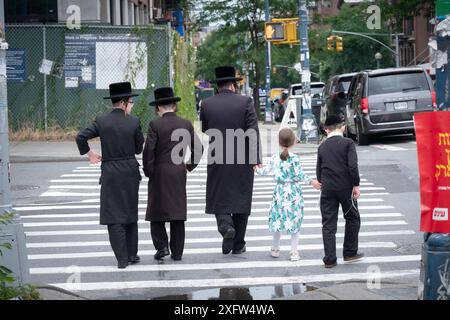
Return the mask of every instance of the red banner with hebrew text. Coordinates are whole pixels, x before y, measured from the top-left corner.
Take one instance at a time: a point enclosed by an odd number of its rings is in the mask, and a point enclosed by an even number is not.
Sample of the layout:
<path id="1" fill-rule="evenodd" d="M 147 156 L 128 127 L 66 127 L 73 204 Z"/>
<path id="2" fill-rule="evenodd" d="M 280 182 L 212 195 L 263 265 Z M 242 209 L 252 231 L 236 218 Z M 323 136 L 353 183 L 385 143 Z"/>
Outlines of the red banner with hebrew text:
<path id="1" fill-rule="evenodd" d="M 414 117 L 416 135 L 420 181 L 421 213 L 421 220 L 420 231 L 424 232 L 441 233 L 450 233 L 450 222 L 449 218 L 450 204 L 450 111 L 433 112 L 417 113 Z"/>

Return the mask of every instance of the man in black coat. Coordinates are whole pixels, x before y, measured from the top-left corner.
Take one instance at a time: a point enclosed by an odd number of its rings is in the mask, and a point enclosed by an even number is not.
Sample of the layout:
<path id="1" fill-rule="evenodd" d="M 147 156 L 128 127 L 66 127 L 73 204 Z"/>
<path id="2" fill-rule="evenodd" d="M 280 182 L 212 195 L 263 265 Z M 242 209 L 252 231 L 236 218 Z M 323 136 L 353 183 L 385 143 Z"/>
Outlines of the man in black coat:
<path id="1" fill-rule="evenodd" d="M 172 260 L 181 260 L 185 241 L 185 228 L 184 223 L 187 217 L 186 190 L 186 173 L 193 170 L 199 164 L 203 151 L 201 141 L 195 133 L 191 122 L 176 115 L 176 102 L 180 101 L 180 97 L 174 97 L 172 88 L 168 87 L 154 90 L 155 100 L 149 104 L 155 106 L 160 117 L 150 122 L 143 155 L 143 164 L 144 174 L 149 177 L 148 188 L 148 203 L 146 215 L 146 220 L 151 222 L 151 234 L 153 243 L 157 251 L 154 257 L 158 260 L 169 254 L 169 246 L 165 223 L 170 221 L 170 248 Z M 191 157 L 189 163 L 184 162 L 188 146 L 191 152 Z"/>
<path id="2" fill-rule="evenodd" d="M 110 96 L 104 98 L 112 100 L 113 107 L 112 111 L 99 115 L 91 125 L 77 134 L 76 141 L 80 154 L 87 154 L 92 165 L 101 162 L 101 175 L 99 183 L 101 184 L 100 199 L 100 224 L 107 225 L 111 245 L 118 263 L 118 268 L 125 268 L 130 263 L 137 263 L 141 259 L 137 256 L 138 246 L 138 194 L 141 177 L 138 162 L 134 155 L 142 153 L 144 140 L 138 117 L 130 115 L 133 103 L 132 98 L 138 94 L 132 94 L 130 82 L 122 82 L 109 85 Z M 101 156 L 90 149 L 87 141 L 100 136 L 102 155 Z"/>
<path id="3" fill-rule="evenodd" d="M 322 230 L 325 256 L 323 259 L 326 268 L 331 268 L 337 266 L 336 249 L 336 233 L 337 229 L 339 205 L 341 205 L 344 213 L 345 223 L 345 234 L 343 248 L 343 254 L 344 260 L 349 262 L 359 260 L 363 257 L 363 253 L 358 253 L 358 235 L 360 228 L 360 217 L 357 204 L 357 200 L 360 195 L 358 162 L 355 144 L 351 139 L 343 137 L 345 126 L 341 117 L 337 115 L 330 115 L 325 122 L 325 130 L 327 134 L 327 138 L 319 147 L 318 152 L 316 173 L 318 181 L 321 183 L 321 190 L 320 207 L 322 218 Z"/>
<path id="4" fill-rule="evenodd" d="M 261 164 L 258 122 L 253 102 L 251 98 L 243 96 L 237 94 L 237 82 L 243 78 L 236 78 L 234 67 L 217 67 L 215 70 L 218 93 L 214 96 L 203 100 L 200 116 L 202 124 L 202 131 L 209 135 L 210 144 L 209 145 L 207 175 L 206 208 L 206 214 L 215 214 L 219 232 L 223 237 L 222 250 L 223 254 L 233 253 L 238 254 L 245 252 L 245 236 L 248 220 L 251 210 L 254 175 L 253 167 Z"/>

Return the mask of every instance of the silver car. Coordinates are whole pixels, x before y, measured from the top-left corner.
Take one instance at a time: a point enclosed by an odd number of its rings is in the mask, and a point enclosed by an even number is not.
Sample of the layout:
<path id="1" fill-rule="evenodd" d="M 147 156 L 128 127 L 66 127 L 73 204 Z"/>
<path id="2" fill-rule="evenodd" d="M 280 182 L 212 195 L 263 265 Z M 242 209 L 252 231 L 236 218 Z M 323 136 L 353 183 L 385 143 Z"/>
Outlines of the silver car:
<path id="1" fill-rule="evenodd" d="M 412 67 L 410 68 L 392 68 L 358 72 L 353 78 L 349 88 L 346 107 L 345 116 L 347 127 L 347 136 L 355 136 L 359 145 L 367 145 L 369 141 L 369 135 L 379 133 L 414 133 L 413 115 L 417 112 L 432 111 L 436 106 L 436 96 L 432 82 L 427 72 L 420 68 Z"/>

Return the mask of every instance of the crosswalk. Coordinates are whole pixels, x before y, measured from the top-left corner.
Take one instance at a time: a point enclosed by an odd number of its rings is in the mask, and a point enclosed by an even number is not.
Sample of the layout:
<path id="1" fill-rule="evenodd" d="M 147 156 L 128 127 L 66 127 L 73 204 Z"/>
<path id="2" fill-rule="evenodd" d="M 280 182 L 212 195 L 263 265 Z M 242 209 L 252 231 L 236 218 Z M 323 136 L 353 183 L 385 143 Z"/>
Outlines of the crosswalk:
<path id="1" fill-rule="evenodd" d="M 247 252 L 241 255 L 221 255 L 221 239 L 213 216 L 205 214 L 206 164 L 202 163 L 194 172 L 188 175 L 188 219 L 186 223 L 186 241 L 182 262 L 169 259 L 159 262 L 152 259 L 155 251 L 151 241 L 149 223 L 144 220 L 147 201 L 147 178 L 142 179 L 139 195 L 139 252 L 142 262 L 124 269 L 117 269 L 116 262 L 109 243 L 106 227 L 99 225 L 99 166 L 77 163 L 71 172 L 62 174 L 59 178 L 50 180 L 50 185 L 34 204 L 22 205 L 15 208 L 21 215 L 27 239 L 27 248 L 31 274 L 33 282 L 44 283 L 96 297 L 119 297 L 135 290 L 163 295 L 173 291 L 190 291 L 196 288 L 282 284 L 302 282 L 313 283 L 353 280 L 366 280 L 375 277 L 385 279 L 414 276 L 418 276 L 420 255 L 405 255 L 395 250 L 398 242 L 404 242 L 415 235 L 414 227 L 408 224 L 403 213 L 398 211 L 387 199 L 390 195 L 384 186 L 378 186 L 364 177 L 362 171 L 360 208 L 362 221 L 359 246 L 366 256 L 362 261 L 346 265 L 340 258 L 338 267 L 329 270 L 323 268 L 323 251 L 319 205 L 320 193 L 307 185 L 303 186 L 305 201 L 305 215 L 301 231 L 299 249 L 301 260 L 294 262 L 289 261 L 289 235 L 282 236 L 281 256 L 277 260 L 270 256 L 271 237 L 267 223 L 274 183 L 271 177 L 255 176 L 252 210 L 247 231 Z M 301 158 L 303 168 L 306 174 L 314 177 L 316 156 L 306 156 Z M 340 254 L 344 235 L 344 221 L 341 216 L 338 223 L 337 247 Z M 367 271 L 375 265 L 380 271 L 376 274 Z"/>

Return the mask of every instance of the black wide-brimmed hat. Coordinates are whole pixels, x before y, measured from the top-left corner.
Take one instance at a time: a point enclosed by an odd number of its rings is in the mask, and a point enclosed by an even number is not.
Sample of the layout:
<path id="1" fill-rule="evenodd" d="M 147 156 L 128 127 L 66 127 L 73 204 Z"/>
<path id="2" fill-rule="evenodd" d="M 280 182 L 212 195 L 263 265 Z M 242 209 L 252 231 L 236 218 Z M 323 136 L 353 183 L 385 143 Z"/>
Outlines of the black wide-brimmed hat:
<path id="1" fill-rule="evenodd" d="M 140 94 L 133 93 L 131 87 L 131 83 L 129 82 L 121 82 L 117 83 L 113 83 L 109 85 L 109 90 L 110 96 L 108 97 L 104 97 L 104 99 L 117 99 L 133 97 L 137 96 Z"/>
<path id="2" fill-rule="evenodd" d="M 228 66 L 221 66 L 216 68 L 215 69 L 215 75 L 216 79 L 210 81 L 214 83 L 215 83 L 231 81 L 239 81 L 244 79 L 240 77 L 236 77 L 236 72 L 234 67 Z"/>
<path id="3" fill-rule="evenodd" d="M 345 121 L 342 116 L 338 115 L 329 115 L 326 119 L 325 123 L 325 127 L 330 126 L 341 124 L 345 122 Z"/>
<path id="4" fill-rule="evenodd" d="M 154 90 L 154 95 L 155 101 L 148 103 L 152 106 L 159 105 L 166 105 L 171 103 L 180 101 L 182 99 L 179 97 L 175 97 L 174 94 L 173 89 L 170 87 L 164 87 Z"/>

